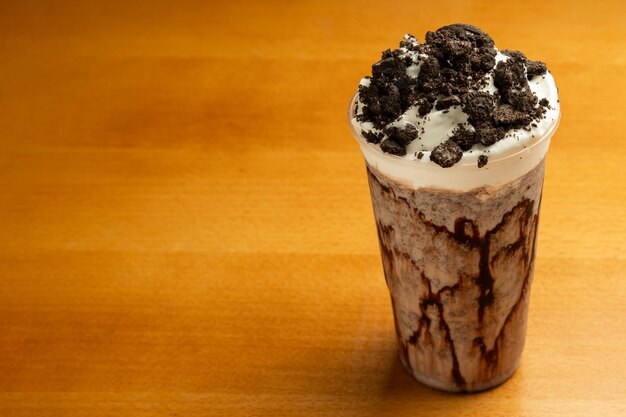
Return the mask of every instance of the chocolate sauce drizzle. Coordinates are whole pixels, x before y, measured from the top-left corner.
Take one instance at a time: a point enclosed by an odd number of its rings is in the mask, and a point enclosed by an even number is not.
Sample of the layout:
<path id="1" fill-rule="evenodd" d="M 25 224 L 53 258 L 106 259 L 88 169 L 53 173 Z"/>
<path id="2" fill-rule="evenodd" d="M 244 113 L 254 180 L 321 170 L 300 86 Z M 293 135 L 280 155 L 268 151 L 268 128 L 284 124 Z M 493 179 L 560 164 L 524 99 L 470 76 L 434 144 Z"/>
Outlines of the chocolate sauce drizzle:
<path id="1" fill-rule="evenodd" d="M 379 187 L 388 198 L 403 202 L 413 216 L 417 216 L 420 222 L 427 226 L 433 235 L 443 233 L 460 244 L 479 249 L 479 273 L 475 276 L 461 276 L 457 284 L 441 288 L 438 292 L 433 292 L 429 279 L 414 261 L 410 254 L 401 251 L 385 242 L 391 242 L 395 231 L 392 225 L 385 225 L 377 221 L 377 230 L 382 257 L 389 264 L 389 271 L 385 268 L 385 278 L 389 286 L 394 277 L 392 275 L 395 259 L 401 257 L 410 262 L 427 290 L 427 296 L 419 302 L 420 315 L 415 332 L 407 339 L 403 341 L 397 320 L 394 313 L 394 322 L 399 340 L 401 340 L 402 354 L 406 363 L 410 368 L 408 346 L 417 344 L 420 339 L 426 339 L 430 337 L 431 318 L 427 316 L 427 308 L 434 305 L 438 312 L 439 326 L 451 355 L 452 363 L 451 376 L 459 388 L 464 389 L 466 381 L 460 371 L 459 361 L 450 329 L 444 315 L 444 306 L 441 299 L 442 294 L 448 292 L 452 294 L 459 290 L 464 280 L 470 280 L 478 287 L 480 294 L 477 299 L 478 318 L 482 328 L 486 309 L 494 304 L 495 296 L 493 288 L 494 280 L 491 269 L 490 263 L 502 256 L 509 256 L 521 248 L 526 273 L 519 296 L 508 313 L 497 335 L 492 349 L 488 349 L 482 336 L 474 338 L 473 344 L 479 350 L 486 369 L 497 367 L 500 354 L 500 348 L 507 324 L 520 307 L 529 288 L 532 266 L 535 254 L 538 220 L 538 214 L 533 215 L 534 201 L 527 198 L 521 199 L 518 204 L 505 214 L 499 223 L 481 237 L 477 225 L 470 219 L 463 217 L 456 219 L 452 233 L 444 226 L 434 224 L 427 220 L 424 214 L 410 204 L 406 198 L 395 194 L 393 190 L 380 182 L 368 167 L 367 172 L 371 183 Z M 519 239 L 491 254 L 491 240 L 498 232 L 519 216 Z M 534 238 L 526 248 L 526 238 L 530 232 Z M 395 311 L 395 302 L 392 297 L 392 306 Z"/>

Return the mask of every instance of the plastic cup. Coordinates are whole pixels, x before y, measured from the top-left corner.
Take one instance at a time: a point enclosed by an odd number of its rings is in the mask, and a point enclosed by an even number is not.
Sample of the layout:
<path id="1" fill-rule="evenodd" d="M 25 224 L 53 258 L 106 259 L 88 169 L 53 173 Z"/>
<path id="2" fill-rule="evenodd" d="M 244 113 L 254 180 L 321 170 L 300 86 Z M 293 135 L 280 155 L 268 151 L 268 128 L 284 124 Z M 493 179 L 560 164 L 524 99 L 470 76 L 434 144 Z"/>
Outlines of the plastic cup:
<path id="1" fill-rule="evenodd" d="M 355 107 L 356 95 L 350 103 L 348 115 L 351 128 L 365 159 L 386 282 L 389 289 L 401 361 L 408 372 L 417 380 L 431 387 L 452 392 L 474 392 L 491 388 L 505 382 L 517 369 L 525 341 L 528 308 L 534 265 L 545 160 L 551 138 L 557 127 L 558 120 L 548 132 L 515 152 L 491 158 L 485 167 L 478 168 L 476 162 L 457 164 L 449 168 L 442 168 L 427 160 L 409 160 L 385 153 L 362 137 L 351 122 Z"/>

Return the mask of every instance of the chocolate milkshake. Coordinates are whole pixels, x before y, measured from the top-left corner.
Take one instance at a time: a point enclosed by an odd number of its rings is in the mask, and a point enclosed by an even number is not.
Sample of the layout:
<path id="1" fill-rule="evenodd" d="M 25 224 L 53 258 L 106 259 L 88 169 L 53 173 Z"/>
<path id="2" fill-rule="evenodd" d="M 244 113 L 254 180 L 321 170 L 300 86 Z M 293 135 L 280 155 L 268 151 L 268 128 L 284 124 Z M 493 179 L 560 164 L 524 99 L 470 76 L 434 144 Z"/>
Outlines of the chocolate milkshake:
<path id="1" fill-rule="evenodd" d="M 372 66 L 372 75 L 363 79 L 349 109 L 350 124 L 365 158 L 386 282 L 390 292 L 401 360 L 405 368 L 421 383 L 447 391 L 466 392 L 485 390 L 504 382 L 516 371 L 524 345 L 546 152 L 561 115 L 554 79 L 543 62 L 529 60 L 521 51 L 497 50 L 490 36 L 472 25 L 454 24 L 427 33 L 424 44 L 407 34 L 398 49 L 384 51 L 381 60 Z"/>

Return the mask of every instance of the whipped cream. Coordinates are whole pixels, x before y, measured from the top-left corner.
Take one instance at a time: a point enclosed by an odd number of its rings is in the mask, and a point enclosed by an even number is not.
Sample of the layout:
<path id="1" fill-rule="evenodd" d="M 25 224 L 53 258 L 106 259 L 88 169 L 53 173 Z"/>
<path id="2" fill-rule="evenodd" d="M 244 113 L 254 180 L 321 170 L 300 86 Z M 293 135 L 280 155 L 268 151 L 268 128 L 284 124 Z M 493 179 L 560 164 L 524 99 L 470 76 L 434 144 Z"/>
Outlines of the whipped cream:
<path id="1" fill-rule="evenodd" d="M 475 164 L 480 155 L 487 155 L 490 160 L 523 150 L 533 142 L 555 128 L 558 123 L 560 112 L 557 88 L 552 74 L 548 71 L 543 75 L 537 76 L 528 81 L 529 87 L 539 100 L 544 98 L 548 100 L 549 105 L 543 117 L 535 122 L 529 129 L 513 129 L 508 132 L 503 139 L 490 146 L 485 146 L 479 143 L 475 144 L 470 150 L 464 151 L 460 164 L 471 163 Z M 411 107 L 389 126 L 401 127 L 411 123 L 419 131 L 424 130 L 418 137 L 407 146 L 407 154 L 401 158 L 427 163 L 434 164 L 429 158 L 430 152 L 438 145 L 446 141 L 452 136 L 452 131 L 462 124 L 469 130 L 473 130 L 472 126 L 467 123 L 468 115 L 464 113 L 460 106 L 453 106 L 446 110 L 438 110 L 434 108 L 424 116 L 419 116 L 417 106 Z M 350 120 L 355 131 L 360 135 L 365 131 L 380 133 L 381 129 L 376 129 L 371 122 L 359 122 L 355 116 L 362 114 L 364 105 L 360 100 L 357 93 L 356 99 L 358 104 L 356 113 Z M 417 63 L 407 68 L 407 74 L 413 78 L 417 78 L 421 64 L 426 56 L 400 47 L 406 55 L 411 57 Z M 494 68 L 486 74 L 488 85 L 478 90 L 492 93 L 498 91 L 494 85 Z M 510 58 L 498 51 L 495 62 L 505 61 Z M 359 84 L 368 86 L 370 82 L 370 78 L 363 78 Z M 416 157 L 418 152 L 422 152 L 423 156 L 420 160 Z M 380 144 L 367 144 L 370 146 L 380 148 Z"/>
<path id="2" fill-rule="evenodd" d="M 468 116 L 460 105 L 455 105 L 443 110 L 436 110 L 436 103 L 427 114 L 420 116 L 417 105 L 408 108 L 397 118 L 385 126 L 401 128 L 411 124 L 419 132 L 418 137 L 408 144 L 404 156 L 393 155 L 382 151 L 379 143 L 370 143 L 363 136 L 364 131 L 382 135 L 383 131 L 361 117 L 365 105 L 361 100 L 358 93 L 353 97 L 348 115 L 352 130 L 359 143 L 367 163 L 394 179 L 412 188 L 433 187 L 466 191 L 483 186 L 495 186 L 514 181 L 531 170 L 544 159 L 552 136 L 558 125 L 560 117 L 560 107 L 557 88 L 552 74 L 547 71 L 528 80 L 528 86 L 539 100 L 546 99 L 548 104 L 543 115 L 524 128 L 508 130 L 505 136 L 490 146 L 486 146 L 478 142 L 463 152 L 460 162 L 444 169 L 430 159 L 431 150 L 449 139 L 460 125 L 473 132 L 474 128 L 468 121 Z M 410 58 L 412 63 L 406 66 L 406 74 L 415 80 L 419 76 L 422 64 L 429 58 L 413 48 L 401 47 L 401 58 Z M 494 82 L 496 65 L 483 76 L 485 81 L 475 92 L 498 93 Z M 497 53 L 495 59 L 496 64 L 513 58 L 495 49 Z M 478 168 L 478 158 L 483 155 L 488 156 L 488 164 Z M 360 80 L 360 85 L 369 86 L 372 81 L 368 76 Z M 414 37 L 406 34 L 405 43 L 418 44 Z"/>

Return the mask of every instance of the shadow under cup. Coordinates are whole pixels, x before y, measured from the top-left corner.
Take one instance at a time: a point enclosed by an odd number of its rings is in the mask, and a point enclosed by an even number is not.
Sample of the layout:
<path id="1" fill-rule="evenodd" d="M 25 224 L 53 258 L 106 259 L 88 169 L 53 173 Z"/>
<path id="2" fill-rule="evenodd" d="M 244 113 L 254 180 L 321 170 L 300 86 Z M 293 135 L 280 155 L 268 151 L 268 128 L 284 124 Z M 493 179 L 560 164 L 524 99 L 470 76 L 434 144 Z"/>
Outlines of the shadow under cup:
<path id="1" fill-rule="evenodd" d="M 401 360 L 405 368 L 419 381 L 429 386 L 450 392 L 470 392 L 488 389 L 506 381 L 516 370 L 524 346 L 530 291 L 532 280 L 545 160 L 550 141 L 558 123 L 548 132 L 522 149 L 490 160 L 487 166 L 479 169 L 475 161 L 442 168 L 427 160 L 411 160 L 384 153 L 378 147 L 368 143 L 352 124 L 356 96 L 349 107 L 349 123 L 364 155 L 386 281 L 390 292 Z"/>

